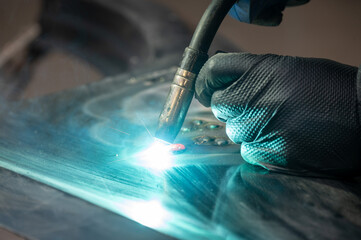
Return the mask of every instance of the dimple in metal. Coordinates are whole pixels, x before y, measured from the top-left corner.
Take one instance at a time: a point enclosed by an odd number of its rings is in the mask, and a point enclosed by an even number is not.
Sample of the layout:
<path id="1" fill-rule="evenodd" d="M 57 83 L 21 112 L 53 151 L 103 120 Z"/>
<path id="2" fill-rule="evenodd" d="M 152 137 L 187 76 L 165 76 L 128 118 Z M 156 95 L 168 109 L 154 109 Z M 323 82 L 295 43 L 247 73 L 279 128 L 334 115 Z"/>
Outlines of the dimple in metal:
<path id="1" fill-rule="evenodd" d="M 217 124 L 210 124 L 206 126 L 207 129 L 211 129 L 211 130 L 220 128 L 221 126 Z"/>
<path id="2" fill-rule="evenodd" d="M 203 121 L 201 120 L 194 120 L 193 123 L 194 125 L 198 126 L 203 124 Z"/>
<path id="3" fill-rule="evenodd" d="M 209 145 L 218 146 L 222 146 L 230 144 L 230 142 L 228 139 L 215 137 L 213 136 L 199 136 L 193 139 L 194 144 L 199 145 Z"/>
<path id="4" fill-rule="evenodd" d="M 204 120 L 197 119 L 187 123 L 186 126 L 185 126 L 181 128 L 181 132 L 182 134 L 195 131 L 215 130 L 223 128 L 222 127 L 222 126 L 216 123 L 211 123 Z"/>

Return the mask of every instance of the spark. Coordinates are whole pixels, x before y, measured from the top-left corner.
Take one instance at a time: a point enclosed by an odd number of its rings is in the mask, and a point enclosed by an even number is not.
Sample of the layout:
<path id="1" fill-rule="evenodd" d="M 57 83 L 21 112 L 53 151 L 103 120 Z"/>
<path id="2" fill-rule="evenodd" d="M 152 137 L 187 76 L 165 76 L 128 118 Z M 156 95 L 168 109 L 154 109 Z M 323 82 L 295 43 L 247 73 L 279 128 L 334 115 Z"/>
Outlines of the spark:
<path id="1" fill-rule="evenodd" d="M 139 120 L 140 120 L 144 127 L 145 128 L 152 139 L 155 138 L 153 136 L 147 127 L 145 123 L 141 117 L 140 118 L 139 114 L 137 114 Z"/>
<path id="2" fill-rule="evenodd" d="M 128 133 L 115 128 L 111 127 L 109 127 L 109 128 L 124 134 L 129 135 L 131 134 Z"/>
<path id="3" fill-rule="evenodd" d="M 122 161 L 126 161 L 126 159 L 116 159 L 118 160 L 114 160 L 107 163 L 112 163 Z"/>

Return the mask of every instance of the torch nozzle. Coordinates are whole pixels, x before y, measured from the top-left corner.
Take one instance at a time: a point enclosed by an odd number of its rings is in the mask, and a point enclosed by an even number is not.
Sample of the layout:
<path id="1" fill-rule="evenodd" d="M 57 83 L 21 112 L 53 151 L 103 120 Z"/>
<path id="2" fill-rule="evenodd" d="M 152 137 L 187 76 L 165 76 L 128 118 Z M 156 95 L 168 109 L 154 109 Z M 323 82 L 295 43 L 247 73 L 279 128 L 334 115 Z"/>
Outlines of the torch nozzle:
<path id="1" fill-rule="evenodd" d="M 157 138 L 170 143 L 173 143 L 183 123 L 194 94 L 194 85 L 196 74 L 190 72 L 184 69 L 178 68 L 173 80 L 169 93 L 159 118 L 158 127 L 155 136 Z"/>

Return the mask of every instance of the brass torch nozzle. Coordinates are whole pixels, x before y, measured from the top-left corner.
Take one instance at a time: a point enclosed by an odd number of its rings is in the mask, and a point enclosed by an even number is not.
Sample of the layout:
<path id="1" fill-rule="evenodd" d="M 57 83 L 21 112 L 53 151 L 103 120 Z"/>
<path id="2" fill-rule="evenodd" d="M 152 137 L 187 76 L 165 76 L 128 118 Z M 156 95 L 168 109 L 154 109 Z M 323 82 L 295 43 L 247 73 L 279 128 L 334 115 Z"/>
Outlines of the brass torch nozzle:
<path id="1" fill-rule="evenodd" d="M 180 68 L 178 68 L 173 80 L 167 99 L 164 105 L 163 110 L 160 115 L 159 119 L 158 128 L 156 132 L 155 137 L 167 142 L 172 143 L 175 139 L 183 123 L 194 94 L 194 87 L 196 76 L 196 74 Z"/>

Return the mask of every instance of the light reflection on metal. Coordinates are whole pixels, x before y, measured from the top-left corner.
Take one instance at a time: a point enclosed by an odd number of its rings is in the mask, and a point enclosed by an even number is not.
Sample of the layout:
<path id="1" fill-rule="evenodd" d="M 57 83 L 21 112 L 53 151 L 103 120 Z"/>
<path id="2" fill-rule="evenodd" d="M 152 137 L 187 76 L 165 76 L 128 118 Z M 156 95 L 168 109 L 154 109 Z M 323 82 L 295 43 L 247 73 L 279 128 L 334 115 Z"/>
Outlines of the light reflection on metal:
<path id="1" fill-rule="evenodd" d="M 198 126 L 203 124 L 203 121 L 201 120 L 194 120 L 193 123 L 194 125 Z"/>
<path id="2" fill-rule="evenodd" d="M 207 127 L 205 128 L 213 130 L 216 129 L 220 128 L 221 126 L 217 124 L 209 124 L 205 126 Z"/>
<path id="3" fill-rule="evenodd" d="M 226 139 L 220 138 L 218 138 L 214 140 L 215 144 L 219 146 L 223 146 L 229 144 L 229 141 Z"/>
<path id="4" fill-rule="evenodd" d="M 181 127 L 181 132 L 189 132 L 192 130 L 190 128 L 184 127 L 182 129 Z"/>
<path id="5" fill-rule="evenodd" d="M 137 201 L 131 201 L 124 203 L 118 205 L 120 209 L 126 216 L 143 225 L 148 227 L 155 228 L 164 228 L 167 224 L 172 218 L 171 213 L 166 210 L 163 206 L 159 200 L 155 199 L 153 200 L 145 201 L 141 200 Z"/>

